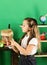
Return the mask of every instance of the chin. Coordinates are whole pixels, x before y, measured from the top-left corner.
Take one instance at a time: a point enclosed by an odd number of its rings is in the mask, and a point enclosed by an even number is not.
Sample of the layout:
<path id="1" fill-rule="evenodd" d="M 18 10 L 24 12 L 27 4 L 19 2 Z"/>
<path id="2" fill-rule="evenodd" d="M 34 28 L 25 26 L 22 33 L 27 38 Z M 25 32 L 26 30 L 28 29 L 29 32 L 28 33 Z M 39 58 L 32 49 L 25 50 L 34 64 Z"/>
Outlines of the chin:
<path id="1" fill-rule="evenodd" d="M 22 32 L 26 33 L 27 32 L 22 30 Z"/>
<path id="2" fill-rule="evenodd" d="M 28 31 L 23 29 L 22 28 L 22 32 L 26 33 Z"/>
<path id="3" fill-rule="evenodd" d="M 21 31 L 24 32 L 25 34 L 25 31 Z"/>

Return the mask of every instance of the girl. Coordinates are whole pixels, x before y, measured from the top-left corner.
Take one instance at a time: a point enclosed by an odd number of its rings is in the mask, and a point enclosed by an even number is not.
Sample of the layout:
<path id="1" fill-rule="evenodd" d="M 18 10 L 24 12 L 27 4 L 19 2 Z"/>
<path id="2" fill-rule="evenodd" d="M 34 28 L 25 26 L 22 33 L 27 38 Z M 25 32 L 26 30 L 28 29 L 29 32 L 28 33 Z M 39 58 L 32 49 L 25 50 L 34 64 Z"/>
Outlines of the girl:
<path id="1" fill-rule="evenodd" d="M 19 65 L 36 65 L 36 61 L 34 56 L 36 53 L 39 46 L 39 34 L 37 26 L 37 21 L 35 19 L 31 18 L 25 18 L 23 22 L 23 25 L 21 27 L 23 32 L 25 33 L 20 41 L 21 45 L 19 45 L 16 41 L 15 42 L 13 38 L 11 41 L 12 48 L 15 52 L 19 53 L 17 52 L 20 52 L 20 56 Z M 15 47 L 15 48 L 14 49 L 14 47 Z"/>

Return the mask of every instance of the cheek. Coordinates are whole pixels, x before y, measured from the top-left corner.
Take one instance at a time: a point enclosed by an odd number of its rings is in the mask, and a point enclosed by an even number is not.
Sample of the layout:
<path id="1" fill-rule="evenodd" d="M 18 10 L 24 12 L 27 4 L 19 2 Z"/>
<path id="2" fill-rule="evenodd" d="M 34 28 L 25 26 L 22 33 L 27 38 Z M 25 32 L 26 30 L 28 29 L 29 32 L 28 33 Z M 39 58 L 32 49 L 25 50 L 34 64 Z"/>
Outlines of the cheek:
<path id="1" fill-rule="evenodd" d="M 24 32 L 28 32 L 29 29 L 27 27 L 23 27 L 25 28 L 22 28 L 23 33 Z"/>

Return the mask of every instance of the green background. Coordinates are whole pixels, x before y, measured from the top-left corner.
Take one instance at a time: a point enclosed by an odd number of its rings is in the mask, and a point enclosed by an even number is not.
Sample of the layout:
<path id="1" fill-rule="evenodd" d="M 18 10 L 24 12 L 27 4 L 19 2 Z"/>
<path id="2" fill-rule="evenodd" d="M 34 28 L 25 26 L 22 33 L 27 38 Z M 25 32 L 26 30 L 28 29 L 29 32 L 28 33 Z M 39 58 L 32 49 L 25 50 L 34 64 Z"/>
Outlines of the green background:
<path id="1" fill-rule="evenodd" d="M 14 39 L 17 41 L 21 38 L 22 34 L 23 34 L 21 28 L 20 29 L 20 24 L 22 24 L 24 18 L 27 17 L 32 17 L 36 19 L 37 19 L 37 23 L 40 24 L 42 24 L 39 19 L 40 17 L 41 16 L 47 14 L 47 0 L 0 0 L 0 30 L 5 29 L 9 28 L 8 27 L 8 24 L 12 25 L 11 26 L 12 31 L 13 29 L 14 35 Z M 0 65 L 11 65 L 11 52 L 9 51 L 0 51 Z M 37 62 L 37 65 L 46 65 L 47 63 L 47 58 L 36 58 Z M 41 47 L 42 45 L 42 52 L 47 52 L 47 44 L 46 43 L 42 43 Z M 44 32 L 45 30 L 47 33 L 47 29 L 46 28 L 44 29 L 44 28 L 39 30 L 42 31 L 40 33 Z M 45 24 L 47 24 L 47 19 L 46 22 Z"/>

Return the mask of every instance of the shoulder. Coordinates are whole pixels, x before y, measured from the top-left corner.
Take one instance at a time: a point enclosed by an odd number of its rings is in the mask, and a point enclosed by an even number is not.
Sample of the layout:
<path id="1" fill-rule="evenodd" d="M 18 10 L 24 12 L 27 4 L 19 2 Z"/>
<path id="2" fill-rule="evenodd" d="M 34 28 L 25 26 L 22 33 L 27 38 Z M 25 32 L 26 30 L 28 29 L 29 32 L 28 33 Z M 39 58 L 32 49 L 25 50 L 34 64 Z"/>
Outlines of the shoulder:
<path id="1" fill-rule="evenodd" d="M 38 39 L 36 38 L 32 38 L 29 43 L 30 44 L 32 44 L 37 45 L 38 43 Z"/>

